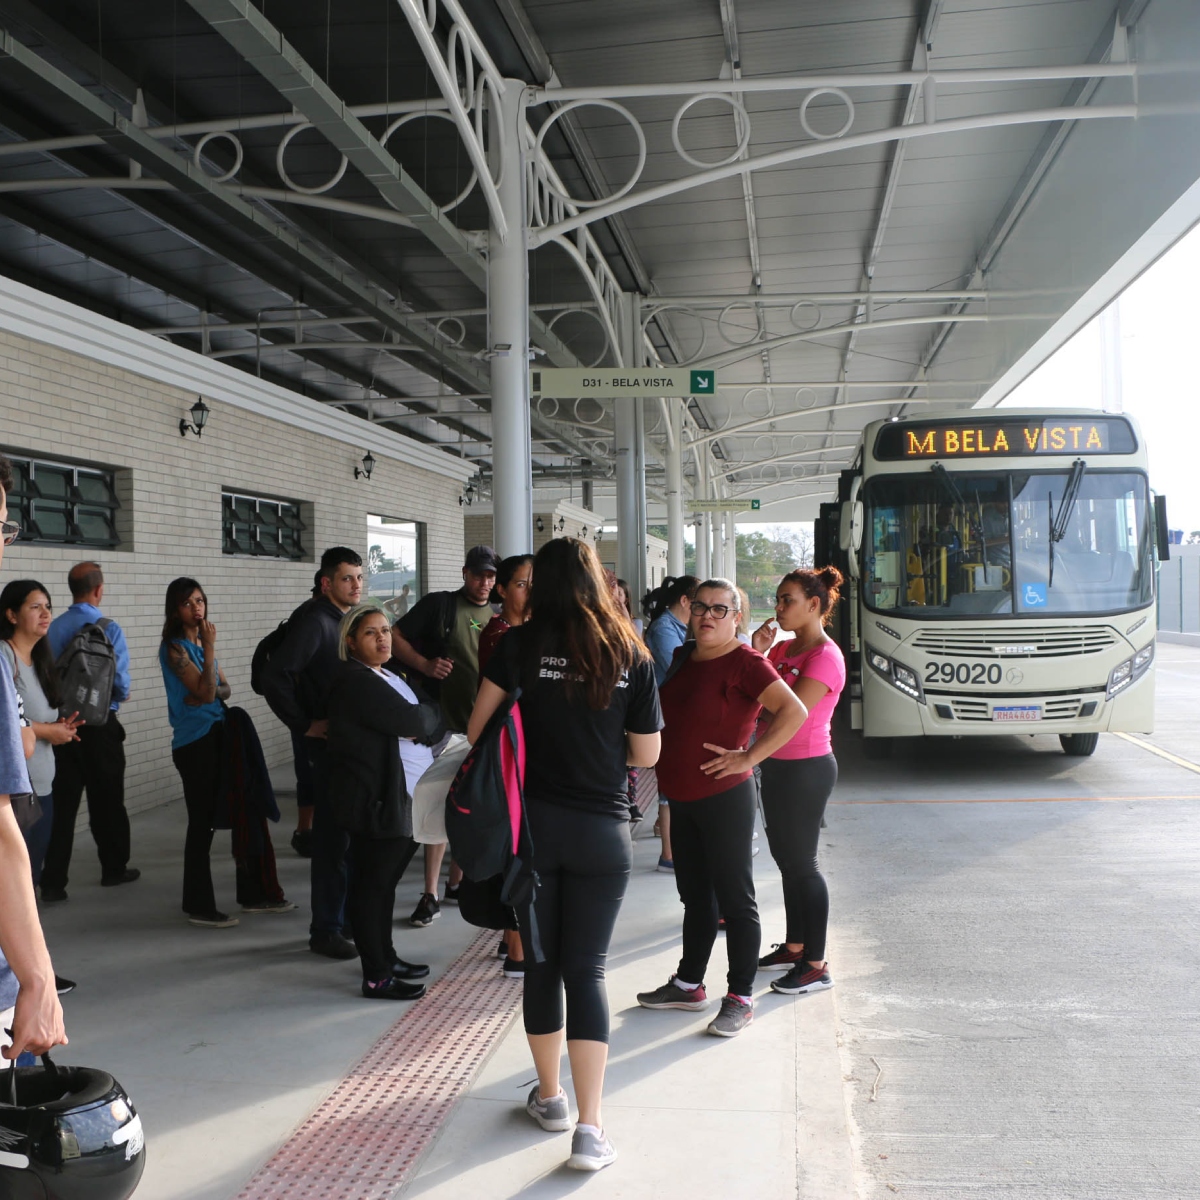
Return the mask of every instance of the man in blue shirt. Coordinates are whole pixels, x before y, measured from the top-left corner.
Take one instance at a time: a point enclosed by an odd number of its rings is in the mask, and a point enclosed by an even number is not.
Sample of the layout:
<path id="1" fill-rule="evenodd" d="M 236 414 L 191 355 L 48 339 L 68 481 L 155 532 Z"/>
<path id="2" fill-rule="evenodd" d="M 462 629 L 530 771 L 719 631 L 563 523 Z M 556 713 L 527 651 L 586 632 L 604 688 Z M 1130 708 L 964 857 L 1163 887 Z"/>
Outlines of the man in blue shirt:
<path id="1" fill-rule="evenodd" d="M 30 791 L 19 725 L 16 695 L 9 672 L 0 671 L 0 1048 L 4 1059 L 15 1060 L 23 1050 L 41 1054 L 66 1041 L 61 1007 L 56 993 L 54 972 L 38 920 L 27 851 L 9 797 Z M 10 462 L 0 455 L 0 561 L 5 547 L 20 530 L 8 522 L 7 493 L 12 483 Z M 12 1029 L 11 1046 L 6 1030 Z"/>
<path id="2" fill-rule="evenodd" d="M 73 845 L 74 828 L 82 795 L 86 788 L 90 827 L 101 863 L 101 886 L 115 886 L 137 880 L 141 871 L 127 867 L 130 854 L 130 826 L 124 803 L 125 732 L 117 716 L 119 705 L 130 696 L 129 651 L 121 626 L 111 621 L 102 628 L 115 653 L 116 670 L 109 716 L 104 725 L 79 727 L 79 740 L 55 747 L 54 811 L 52 831 L 41 879 L 41 895 L 45 903 L 67 900 L 66 886 Z M 81 627 L 100 621 L 105 579 L 98 563 L 88 561 L 74 565 L 67 576 L 74 603 L 53 621 L 47 634 L 51 653 L 56 660 Z"/>

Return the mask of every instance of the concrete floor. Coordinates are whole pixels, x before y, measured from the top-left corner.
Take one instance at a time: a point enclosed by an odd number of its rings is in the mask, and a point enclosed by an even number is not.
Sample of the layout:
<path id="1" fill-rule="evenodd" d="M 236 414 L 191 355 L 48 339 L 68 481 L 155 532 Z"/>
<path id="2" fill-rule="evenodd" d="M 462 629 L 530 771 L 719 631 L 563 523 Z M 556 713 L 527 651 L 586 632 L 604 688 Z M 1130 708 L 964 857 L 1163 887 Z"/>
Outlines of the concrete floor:
<path id="1" fill-rule="evenodd" d="M 830 952 L 836 990 L 796 1001 L 763 995 L 754 1027 L 733 1042 L 703 1037 L 704 1015 L 640 1011 L 632 995 L 665 979 L 677 958 L 680 909 L 670 877 L 654 874 L 655 843 L 638 842 L 635 875 L 614 943 L 609 989 L 614 1021 L 606 1120 L 622 1158 L 596 1177 L 564 1171 L 568 1137 L 542 1134 L 519 1111 L 533 1074 L 518 1024 L 503 1038 L 403 1197 L 559 1198 L 586 1185 L 592 1195 L 639 1198 L 654 1195 L 865 1200 L 887 1197 L 1200 1197 L 1197 1002 L 1191 989 L 1200 964 L 1196 914 L 1200 892 L 1200 774 L 1127 738 L 1104 736 L 1093 759 L 1066 759 L 1052 736 L 919 743 L 878 764 L 843 750 L 842 775 L 822 852 L 834 902 Z M 65 1001 L 72 1044 L 62 1060 L 108 1067 L 129 1087 L 147 1128 L 149 1163 L 138 1200 L 228 1200 L 396 1016 L 389 1008 L 356 998 L 357 966 L 317 959 L 306 950 L 307 913 L 246 919 L 234 931 L 195 931 L 177 913 L 184 814 L 176 804 L 134 818 L 139 884 L 102 892 L 89 838 L 81 833 L 70 901 L 43 914 L 57 967 L 82 985 Z M 1200 649 L 1159 645 L 1159 732 L 1145 741 L 1200 765 L 1192 718 L 1200 700 Z M 474 933 L 450 910 L 427 931 L 399 930 L 399 952 L 444 968 Z M 756 861 L 766 943 L 782 937 L 778 878 L 765 850 Z M 308 865 L 281 848 L 281 873 L 289 895 L 304 902 Z M 218 857 L 218 899 L 232 904 L 232 863 Z M 411 867 L 396 912 L 405 917 L 420 887 Z M 719 944 L 708 982 L 724 973 Z"/>

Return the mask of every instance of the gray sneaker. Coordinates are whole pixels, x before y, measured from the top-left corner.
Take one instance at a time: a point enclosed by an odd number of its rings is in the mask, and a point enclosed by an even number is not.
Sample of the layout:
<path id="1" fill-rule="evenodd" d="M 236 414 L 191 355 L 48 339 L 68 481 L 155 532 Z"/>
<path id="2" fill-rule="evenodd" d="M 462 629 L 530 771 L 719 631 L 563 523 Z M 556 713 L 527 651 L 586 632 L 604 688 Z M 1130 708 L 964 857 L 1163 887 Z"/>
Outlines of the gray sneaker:
<path id="1" fill-rule="evenodd" d="M 753 1008 L 732 995 L 727 995 L 722 999 L 719 1014 L 707 1027 L 707 1032 L 712 1035 L 723 1037 L 735 1037 L 753 1021 Z"/>
<path id="2" fill-rule="evenodd" d="M 577 1127 L 573 1134 L 571 1154 L 567 1161 L 567 1167 L 584 1171 L 597 1171 L 609 1165 L 617 1159 L 617 1152 L 605 1134 L 596 1135 Z"/>
<path id="3" fill-rule="evenodd" d="M 638 1005 L 651 1009 L 677 1009 L 691 1011 L 699 1011 L 707 1007 L 708 999 L 702 983 L 692 991 L 677 987 L 674 975 L 668 982 L 655 990 L 636 994 Z"/>
<path id="4" fill-rule="evenodd" d="M 545 1100 L 539 1098 L 539 1085 L 535 1084 L 528 1097 L 526 1111 L 545 1131 L 560 1132 L 569 1130 L 572 1126 L 567 1098 L 564 1092 L 560 1091 L 558 1095 Z"/>

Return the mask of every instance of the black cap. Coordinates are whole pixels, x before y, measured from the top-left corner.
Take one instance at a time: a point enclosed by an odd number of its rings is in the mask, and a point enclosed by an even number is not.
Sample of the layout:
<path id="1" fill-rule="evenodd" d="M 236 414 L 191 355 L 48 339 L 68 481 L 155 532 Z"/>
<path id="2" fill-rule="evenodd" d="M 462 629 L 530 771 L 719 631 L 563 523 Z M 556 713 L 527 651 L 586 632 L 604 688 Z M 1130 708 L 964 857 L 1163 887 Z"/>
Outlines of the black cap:
<path id="1" fill-rule="evenodd" d="M 499 557 L 494 549 L 485 545 L 478 545 L 470 549 L 467 553 L 465 561 L 465 569 L 477 574 L 488 572 L 496 572 L 500 564 Z"/>

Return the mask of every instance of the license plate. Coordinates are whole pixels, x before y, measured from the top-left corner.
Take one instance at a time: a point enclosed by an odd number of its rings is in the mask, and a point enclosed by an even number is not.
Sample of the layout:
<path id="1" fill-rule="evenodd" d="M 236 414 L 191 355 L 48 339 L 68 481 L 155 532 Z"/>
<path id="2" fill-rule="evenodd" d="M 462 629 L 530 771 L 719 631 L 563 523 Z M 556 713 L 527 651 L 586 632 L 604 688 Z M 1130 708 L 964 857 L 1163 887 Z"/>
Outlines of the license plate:
<path id="1" fill-rule="evenodd" d="M 1042 717 L 1042 706 L 997 706 L 992 708 L 992 720 L 997 721 L 1040 721 Z"/>

